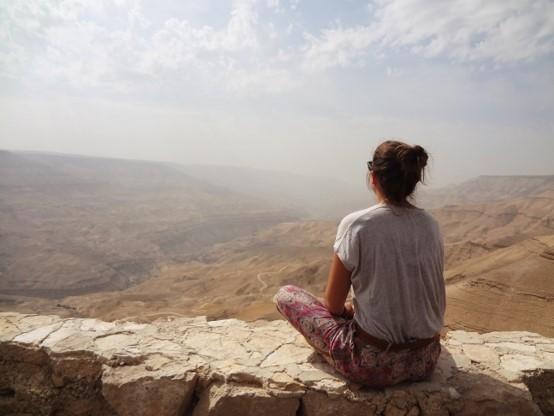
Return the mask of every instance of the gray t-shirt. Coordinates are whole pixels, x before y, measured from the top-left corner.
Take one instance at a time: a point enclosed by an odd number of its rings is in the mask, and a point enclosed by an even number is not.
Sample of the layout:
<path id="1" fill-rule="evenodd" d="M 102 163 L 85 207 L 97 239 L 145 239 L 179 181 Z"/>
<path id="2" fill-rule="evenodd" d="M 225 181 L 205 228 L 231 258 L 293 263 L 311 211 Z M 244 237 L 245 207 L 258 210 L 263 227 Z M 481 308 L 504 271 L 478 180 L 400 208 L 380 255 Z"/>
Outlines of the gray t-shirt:
<path id="1" fill-rule="evenodd" d="M 344 217 L 339 224 L 333 249 L 346 268 L 351 271 L 351 278 L 355 311 L 354 320 L 371 335 L 392 343 L 402 343 L 415 338 L 429 338 L 442 329 L 446 303 L 443 272 L 444 256 L 443 241 L 437 221 L 424 209 L 392 206 L 384 203 L 379 203 L 366 209 L 354 212 Z"/>

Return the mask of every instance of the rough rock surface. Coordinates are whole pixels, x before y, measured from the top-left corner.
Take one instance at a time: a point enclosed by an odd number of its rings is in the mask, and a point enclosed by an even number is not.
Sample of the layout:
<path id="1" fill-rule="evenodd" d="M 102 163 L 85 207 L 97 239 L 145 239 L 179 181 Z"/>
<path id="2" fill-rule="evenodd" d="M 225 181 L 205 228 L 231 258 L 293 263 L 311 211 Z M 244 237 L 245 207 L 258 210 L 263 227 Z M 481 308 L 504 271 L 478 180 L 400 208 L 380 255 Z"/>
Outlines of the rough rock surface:
<path id="1" fill-rule="evenodd" d="M 458 331 L 450 332 L 443 342 L 443 351 L 437 368 L 431 380 L 382 390 L 369 389 L 347 381 L 330 367 L 286 321 L 259 321 L 248 323 L 234 319 L 208 321 L 201 317 L 142 324 L 130 322 L 104 322 L 92 319 L 62 319 L 58 317 L 1 313 L 0 318 L 0 414 L 65 415 L 285 415 L 384 415 L 388 416 L 447 415 L 554 415 L 554 340 L 530 332 L 495 332 L 481 334 Z"/>

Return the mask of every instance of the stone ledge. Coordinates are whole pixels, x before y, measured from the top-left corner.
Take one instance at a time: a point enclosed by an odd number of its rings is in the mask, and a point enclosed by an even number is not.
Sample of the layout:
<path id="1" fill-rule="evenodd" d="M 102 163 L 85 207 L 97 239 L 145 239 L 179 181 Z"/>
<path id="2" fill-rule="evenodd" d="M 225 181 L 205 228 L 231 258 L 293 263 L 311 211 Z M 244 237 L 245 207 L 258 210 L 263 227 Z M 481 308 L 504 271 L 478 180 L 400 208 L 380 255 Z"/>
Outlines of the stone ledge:
<path id="1" fill-rule="evenodd" d="M 205 317 L 183 318 L 146 324 L 127 322 L 104 322 L 92 319 L 62 319 L 56 316 L 46 316 L 0 313 L 0 414 L 66 415 L 265 415 L 385 415 L 389 416 L 446 415 L 531 415 L 554 414 L 554 340 L 530 332 L 494 332 L 483 334 L 452 330 L 443 342 L 443 351 L 432 379 L 425 382 L 398 385 L 391 389 L 374 390 L 349 382 L 332 369 L 286 321 L 258 321 L 249 323 L 233 319 L 207 321 Z"/>

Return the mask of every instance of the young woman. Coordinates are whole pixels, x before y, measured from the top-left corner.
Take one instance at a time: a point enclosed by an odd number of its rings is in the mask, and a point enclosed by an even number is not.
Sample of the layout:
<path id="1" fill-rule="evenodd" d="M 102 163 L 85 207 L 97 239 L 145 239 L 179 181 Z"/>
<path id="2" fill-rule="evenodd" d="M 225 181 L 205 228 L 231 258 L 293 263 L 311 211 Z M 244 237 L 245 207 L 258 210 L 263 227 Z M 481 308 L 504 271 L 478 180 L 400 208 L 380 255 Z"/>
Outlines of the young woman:
<path id="1" fill-rule="evenodd" d="M 421 146 L 412 146 L 396 141 L 384 141 L 375 151 L 372 160 L 368 162 L 368 178 L 378 202 L 370 207 L 347 215 L 340 222 L 333 247 L 334 251 L 324 298 L 318 298 L 302 288 L 292 285 L 282 286 L 273 298 L 279 311 L 336 370 L 352 381 L 374 387 L 386 387 L 405 381 L 424 380 L 432 374 L 441 350 L 439 332 L 442 326 L 445 308 L 445 291 L 443 275 L 443 242 L 437 222 L 428 212 L 413 205 L 409 200 L 418 182 L 423 181 L 428 155 Z M 351 286 L 353 290 L 353 303 L 345 302 Z"/>

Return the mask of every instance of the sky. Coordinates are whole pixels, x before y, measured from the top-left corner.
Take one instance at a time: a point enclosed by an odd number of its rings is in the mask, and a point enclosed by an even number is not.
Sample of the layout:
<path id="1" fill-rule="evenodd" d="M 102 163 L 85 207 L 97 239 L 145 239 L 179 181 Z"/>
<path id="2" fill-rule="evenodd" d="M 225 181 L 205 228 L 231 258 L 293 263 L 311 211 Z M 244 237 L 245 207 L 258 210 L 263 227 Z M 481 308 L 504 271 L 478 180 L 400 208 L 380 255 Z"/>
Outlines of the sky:
<path id="1" fill-rule="evenodd" d="M 554 0 L 376 0 L 372 1 L 288 0 L 9 0 L 0 2 L 0 148 L 44 151 L 198 164 L 233 165 L 334 177 L 353 184 L 364 183 L 366 162 L 381 141 L 391 138 L 422 146 L 430 153 L 429 184 L 440 186 L 487 174 L 554 174 Z"/>

